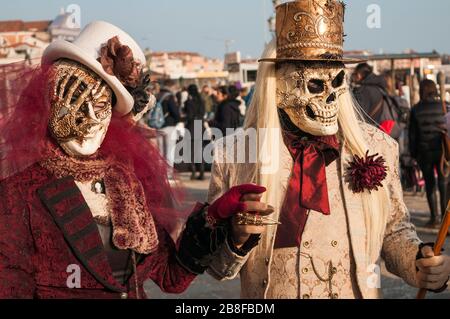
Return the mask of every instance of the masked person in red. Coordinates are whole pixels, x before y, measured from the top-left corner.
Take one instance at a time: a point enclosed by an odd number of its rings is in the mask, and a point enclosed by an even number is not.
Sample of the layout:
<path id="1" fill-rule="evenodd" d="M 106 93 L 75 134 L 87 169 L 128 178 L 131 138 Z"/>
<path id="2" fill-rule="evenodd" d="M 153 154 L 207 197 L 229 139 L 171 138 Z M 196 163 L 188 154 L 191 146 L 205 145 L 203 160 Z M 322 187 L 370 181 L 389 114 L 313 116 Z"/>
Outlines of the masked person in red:
<path id="1" fill-rule="evenodd" d="M 18 64 L 2 67 L 0 95 L 1 112 L 0 201 L 0 298 L 103 298 L 146 298 L 143 282 L 152 279 L 164 292 L 177 293 L 184 291 L 197 276 L 205 271 L 213 254 L 231 236 L 227 223 L 221 222 L 223 214 L 228 218 L 239 211 L 260 210 L 253 202 L 240 203 L 242 194 L 265 191 L 252 185 L 243 188 L 237 197 L 232 190 L 211 206 L 198 204 L 190 216 L 176 245 L 171 236 L 187 214 L 178 206 L 178 191 L 170 186 L 167 176 L 168 165 L 146 138 L 147 132 L 135 124 L 155 103 L 155 99 L 149 92 L 149 78 L 143 71 L 145 56 L 134 40 L 127 34 L 113 25 L 103 22 L 94 22 L 86 27 L 74 42 L 56 41 L 47 48 L 41 64 L 34 67 Z"/>

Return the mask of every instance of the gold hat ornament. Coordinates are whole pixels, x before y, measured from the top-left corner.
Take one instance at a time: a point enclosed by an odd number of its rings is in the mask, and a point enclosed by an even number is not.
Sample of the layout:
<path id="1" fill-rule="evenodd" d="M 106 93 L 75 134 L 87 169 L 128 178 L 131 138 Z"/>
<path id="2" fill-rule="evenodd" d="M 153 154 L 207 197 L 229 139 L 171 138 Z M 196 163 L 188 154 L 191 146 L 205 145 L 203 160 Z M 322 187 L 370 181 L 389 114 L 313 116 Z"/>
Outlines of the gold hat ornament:
<path id="1" fill-rule="evenodd" d="M 345 3 L 334 0 L 298 0 L 285 3 L 276 7 L 276 13 L 277 59 L 261 59 L 262 62 L 305 61 L 322 61 L 331 62 L 354 63 L 362 62 L 362 60 L 344 58 L 343 56 Z"/>

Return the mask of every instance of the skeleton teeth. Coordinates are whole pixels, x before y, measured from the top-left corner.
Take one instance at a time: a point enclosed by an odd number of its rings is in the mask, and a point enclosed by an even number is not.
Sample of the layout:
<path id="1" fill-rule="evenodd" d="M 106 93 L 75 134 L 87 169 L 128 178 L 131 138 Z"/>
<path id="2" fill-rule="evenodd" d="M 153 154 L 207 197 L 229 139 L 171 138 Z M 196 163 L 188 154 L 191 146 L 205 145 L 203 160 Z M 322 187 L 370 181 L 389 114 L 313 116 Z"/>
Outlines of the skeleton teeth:
<path id="1" fill-rule="evenodd" d="M 331 126 L 336 124 L 337 115 L 332 113 L 333 112 L 324 112 L 325 116 L 326 117 L 319 118 L 319 122 L 326 126 Z"/>
<path id="2" fill-rule="evenodd" d="M 333 121 L 336 116 L 336 114 L 335 110 L 331 111 L 318 111 L 314 112 L 315 115 L 323 120 L 327 120 L 329 119 Z"/>

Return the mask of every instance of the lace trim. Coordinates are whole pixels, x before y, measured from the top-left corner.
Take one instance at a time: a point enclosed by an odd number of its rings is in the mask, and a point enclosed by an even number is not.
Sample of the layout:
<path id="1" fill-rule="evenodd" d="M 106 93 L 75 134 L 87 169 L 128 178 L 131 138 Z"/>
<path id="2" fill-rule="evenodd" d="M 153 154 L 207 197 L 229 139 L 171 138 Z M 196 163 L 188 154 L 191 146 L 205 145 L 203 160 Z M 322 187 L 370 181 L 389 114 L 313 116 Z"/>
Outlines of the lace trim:
<path id="1" fill-rule="evenodd" d="M 82 182 L 90 182 L 90 181 L 103 179 L 109 166 L 112 164 L 112 160 L 107 158 L 83 159 L 79 159 L 65 155 L 59 148 L 54 147 L 50 147 L 47 158 L 40 162 L 41 166 L 51 172 L 55 177 L 60 178 L 71 176 L 77 181 Z"/>

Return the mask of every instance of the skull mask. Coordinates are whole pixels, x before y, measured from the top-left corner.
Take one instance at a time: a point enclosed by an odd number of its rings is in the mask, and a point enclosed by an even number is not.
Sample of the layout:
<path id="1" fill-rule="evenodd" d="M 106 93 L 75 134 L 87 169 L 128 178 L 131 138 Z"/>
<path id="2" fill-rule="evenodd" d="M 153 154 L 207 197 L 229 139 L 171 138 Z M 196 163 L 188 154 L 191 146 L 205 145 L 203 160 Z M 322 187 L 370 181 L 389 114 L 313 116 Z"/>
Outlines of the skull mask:
<path id="1" fill-rule="evenodd" d="M 338 113 L 339 109 L 338 100 L 341 95 L 347 90 L 345 83 L 345 73 L 343 65 L 339 63 L 326 64 L 316 63 L 297 63 L 288 62 L 277 64 L 276 68 L 277 86 L 277 107 L 286 112 L 293 124 L 303 131 L 316 136 L 329 136 L 338 133 Z"/>
<path id="2" fill-rule="evenodd" d="M 96 74 L 79 63 L 67 60 L 60 60 L 54 64 L 55 74 L 54 80 L 50 88 L 51 114 L 49 123 L 49 127 L 51 134 L 68 155 L 80 157 L 93 155 L 97 152 L 104 140 L 112 117 L 112 100 L 113 94 L 111 88 Z"/>

